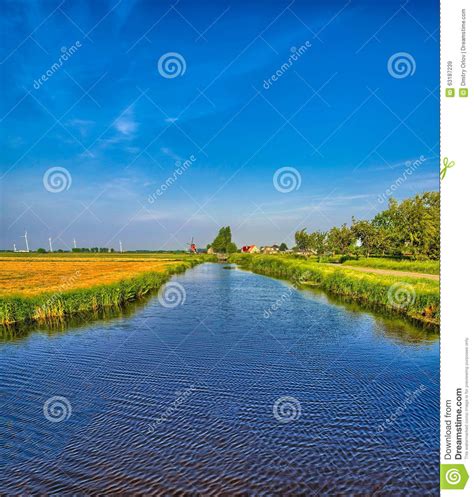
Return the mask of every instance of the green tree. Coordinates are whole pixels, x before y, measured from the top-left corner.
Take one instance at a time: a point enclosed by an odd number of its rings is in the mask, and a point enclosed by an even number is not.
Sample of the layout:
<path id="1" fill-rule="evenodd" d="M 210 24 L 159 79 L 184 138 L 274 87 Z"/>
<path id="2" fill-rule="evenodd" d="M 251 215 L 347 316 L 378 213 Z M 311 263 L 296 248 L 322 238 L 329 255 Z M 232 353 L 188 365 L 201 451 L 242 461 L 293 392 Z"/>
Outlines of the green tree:
<path id="1" fill-rule="evenodd" d="M 350 252 L 353 247 L 355 240 L 353 233 L 349 227 L 345 224 L 340 228 L 334 227 L 328 232 L 326 242 L 327 247 L 329 251 L 333 254 L 346 254 Z"/>
<path id="2" fill-rule="evenodd" d="M 440 250 L 440 192 L 427 192 L 405 200 L 400 203 L 391 198 L 387 209 L 376 215 L 372 222 L 377 231 L 376 242 L 380 254 L 405 255 L 417 258 L 428 257 L 434 259 L 439 258 Z"/>
<path id="3" fill-rule="evenodd" d="M 438 192 L 428 192 L 403 201 L 399 206 L 399 225 L 398 227 L 404 252 L 415 258 L 426 257 L 439 257 L 440 215 L 440 200 Z"/>
<path id="4" fill-rule="evenodd" d="M 222 227 L 219 231 L 216 237 L 212 243 L 211 246 L 215 252 L 220 253 L 230 253 L 229 250 L 237 251 L 236 245 L 232 241 L 231 229 L 228 225 L 227 227 Z"/>
<path id="5" fill-rule="evenodd" d="M 306 228 L 303 229 L 295 233 L 295 239 L 296 245 L 299 250 L 310 251 L 320 254 L 324 253 L 325 245 L 326 233 L 321 231 L 316 231 L 310 234 L 306 232 Z"/>
<path id="6" fill-rule="evenodd" d="M 288 250 L 288 245 L 287 247 L 286 243 L 282 242 L 279 247 L 279 251 L 282 251 L 283 252 Z"/>
<path id="7" fill-rule="evenodd" d="M 353 236 L 356 241 L 360 242 L 360 246 L 359 250 L 367 257 L 374 253 L 376 247 L 377 241 L 377 231 L 370 221 L 360 220 L 356 220 L 353 216 L 351 229 Z"/>
<path id="8" fill-rule="evenodd" d="M 356 252 L 361 252 L 366 256 L 374 255 L 407 256 L 415 258 L 423 258 L 438 259 L 440 254 L 440 192 L 426 192 L 399 202 L 392 198 L 389 199 L 387 208 L 379 213 L 371 220 L 357 220 L 352 217 L 352 224 L 350 228 L 346 225 L 331 228 L 327 233 L 316 231 L 310 234 L 305 228 L 295 233 L 296 247 L 301 250 L 309 250 L 318 254 L 326 253 L 335 254 L 346 254 Z"/>
<path id="9" fill-rule="evenodd" d="M 226 253 L 230 254 L 238 251 L 238 249 L 235 243 L 233 242 L 231 242 L 227 244 L 226 249 Z"/>
<path id="10" fill-rule="evenodd" d="M 295 242 L 298 249 L 304 251 L 309 250 L 311 245 L 311 239 L 310 235 L 306 232 L 306 227 L 301 230 L 296 232 L 295 235 Z"/>
<path id="11" fill-rule="evenodd" d="M 37 251 L 39 253 L 46 253 L 46 250 L 43 248 L 38 248 Z"/>
<path id="12" fill-rule="evenodd" d="M 319 255 L 323 254 L 325 250 L 325 245 L 327 233 L 320 231 L 317 230 L 310 235 L 310 245 L 311 249 Z"/>
<path id="13" fill-rule="evenodd" d="M 372 224 L 376 230 L 376 239 L 375 243 L 379 254 L 384 255 L 398 255 L 402 253 L 403 240 L 400 231 L 401 219 L 400 221 L 399 203 L 394 199 L 390 197 L 387 209 L 377 214 L 372 221 Z"/>

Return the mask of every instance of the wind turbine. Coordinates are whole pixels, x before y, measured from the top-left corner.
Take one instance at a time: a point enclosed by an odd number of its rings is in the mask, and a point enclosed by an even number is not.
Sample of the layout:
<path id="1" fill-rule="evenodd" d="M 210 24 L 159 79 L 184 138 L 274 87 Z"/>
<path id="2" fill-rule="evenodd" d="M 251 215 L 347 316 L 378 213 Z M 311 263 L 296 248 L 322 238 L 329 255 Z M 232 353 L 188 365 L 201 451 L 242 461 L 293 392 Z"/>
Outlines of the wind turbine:
<path id="1" fill-rule="evenodd" d="M 24 235 L 26 247 L 26 252 L 29 252 L 29 248 L 27 235 L 27 231 L 25 229 L 25 233 Z"/>
<path id="2" fill-rule="evenodd" d="M 73 240 L 73 244 L 75 249 L 77 248 L 76 241 L 75 237 Z"/>
<path id="3" fill-rule="evenodd" d="M 13 245 L 14 252 L 17 252 L 16 245 L 14 242 Z"/>
<path id="4" fill-rule="evenodd" d="M 119 240 L 120 252 L 121 253 L 123 253 L 123 248 L 121 240 Z"/>
<path id="5" fill-rule="evenodd" d="M 49 239 L 49 244 L 50 252 L 53 252 L 52 245 L 52 240 L 50 236 Z"/>

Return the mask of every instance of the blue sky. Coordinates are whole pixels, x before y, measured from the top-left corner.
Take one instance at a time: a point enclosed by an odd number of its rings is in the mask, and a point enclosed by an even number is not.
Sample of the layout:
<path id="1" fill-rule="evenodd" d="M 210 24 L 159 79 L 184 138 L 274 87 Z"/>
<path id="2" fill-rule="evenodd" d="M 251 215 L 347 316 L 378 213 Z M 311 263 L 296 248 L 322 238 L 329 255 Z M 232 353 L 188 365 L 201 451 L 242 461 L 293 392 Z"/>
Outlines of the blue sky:
<path id="1" fill-rule="evenodd" d="M 0 248 L 22 247 L 21 236 L 27 228 L 32 248 L 46 247 L 50 235 L 56 248 L 68 249 L 75 237 L 79 246 L 107 246 L 154 249 L 183 248 L 193 235 L 201 247 L 210 242 L 220 225 L 231 225 L 237 244 L 292 243 L 295 229 L 327 229 L 356 217 L 368 219 L 385 206 L 384 192 L 404 176 L 392 193 L 398 199 L 438 189 L 439 153 L 439 4 L 433 1 L 259 1 L 148 1 L 2 1 L 2 30 L 1 169 L 2 214 Z M 274 187 L 275 176 L 282 167 L 291 167 L 297 188 L 285 193 Z M 389 58 L 400 53 L 410 55 L 408 72 L 394 78 L 388 69 Z M 180 65 L 172 77 L 164 77 L 157 66 L 160 57 L 177 52 Z M 66 187 L 57 193 L 45 187 L 50 168 L 61 168 Z M 195 158 L 182 174 L 175 174 L 177 167 L 191 157 Z M 69 55 L 58 69 L 51 70 L 66 50 Z M 162 193 L 151 203 L 150 198 L 158 189 Z M 419 165 L 406 165 L 422 157 Z"/>

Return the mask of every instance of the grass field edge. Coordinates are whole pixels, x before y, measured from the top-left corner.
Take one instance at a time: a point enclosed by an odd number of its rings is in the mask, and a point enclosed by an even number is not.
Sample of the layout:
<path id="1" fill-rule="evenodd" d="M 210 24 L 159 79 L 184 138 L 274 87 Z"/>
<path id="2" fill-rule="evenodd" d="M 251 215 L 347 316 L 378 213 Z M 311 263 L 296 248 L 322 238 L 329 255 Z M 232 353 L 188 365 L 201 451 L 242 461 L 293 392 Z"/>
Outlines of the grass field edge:
<path id="1" fill-rule="evenodd" d="M 243 268 L 262 275 L 280 278 L 315 287 L 332 294 L 348 298 L 360 304 L 366 303 L 409 318 L 414 321 L 424 325 L 439 327 L 440 319 L 440 302 L 439 283 L 433 281 L 407 277 L 370 274 L 347 269 L 343 265 L 333 266 L 275 256 L 234 254 L 229 258 L 229 262 L 235 263 Z M 413 298 L 407 303 L 403 305 L 397 305 L 392 297 L 397 285 L 414 292 Z"/>
<path id="2" fill-rule="evenodd" d="M 112 308 L 120 308 L 129 303 L 143 298 L 152 292 L 157 290 L 173 276 L 204 262 L 213 262 L 214 258 L 207 256 L 179 262 L 174 266 L 161 272 L 151 271 L 109 284 L 93 286 L 89 288 L 73 289 L 61 292 L 49 292 L 35 296 L 29 296 L 13 295 L 0 297 L 0 325 L 7 326 L 62 319 L 79 314 L 91 312 L 95 313 Z"/>

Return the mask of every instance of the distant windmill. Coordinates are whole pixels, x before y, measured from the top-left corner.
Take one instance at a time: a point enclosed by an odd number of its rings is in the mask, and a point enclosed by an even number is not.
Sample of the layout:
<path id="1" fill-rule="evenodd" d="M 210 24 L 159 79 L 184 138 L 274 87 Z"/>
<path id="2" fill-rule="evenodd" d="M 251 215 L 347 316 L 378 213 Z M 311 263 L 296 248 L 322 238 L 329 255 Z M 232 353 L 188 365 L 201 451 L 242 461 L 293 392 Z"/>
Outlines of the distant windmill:
<path id="1" fill-rule="evenodd" d="M 75 237 L 73 240 L 73 244 L 75 249 L 77 248 L 76 241 Z"/>
<path id="2" fill-rule="evenodd" d="M 13 248 L 14 252 L 17 252 L 16 245 L 17 244 L 13 243 Z"/>
<path id="3" fill-rule="evenodd" d="M 119 240 L 120 252 L 121 253 L 123 253 L 123 248 L 121 240 Z"/>
<path id="4" fill-rule="evenodd" d="M 27 231 L 25 229 L 25 233 L 24 235 L 26 247 L 26 252 L 29 252 L 29 247 L 27 235 Z"/>
<path id="5" fill-rule="evenodd" d="M 192 253 L 197 253 L 197 248 L 195 242 L 194 244 L 194 239 L 192 236 L 191 242 L 188 242 L 187 244 L 189 248 L 189 252 Z"/>
<path id="6" fill-rule="evenodd" d="M 49 239 L 49 244 L 50 252 L 53 252 L 52 245 L 52 240 L 50 236 Z"/>

